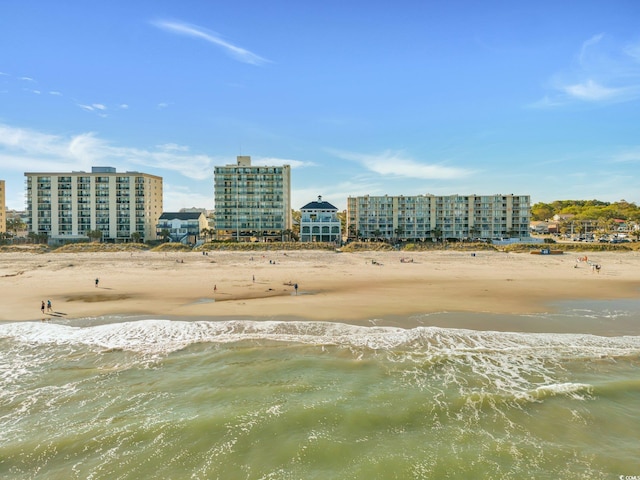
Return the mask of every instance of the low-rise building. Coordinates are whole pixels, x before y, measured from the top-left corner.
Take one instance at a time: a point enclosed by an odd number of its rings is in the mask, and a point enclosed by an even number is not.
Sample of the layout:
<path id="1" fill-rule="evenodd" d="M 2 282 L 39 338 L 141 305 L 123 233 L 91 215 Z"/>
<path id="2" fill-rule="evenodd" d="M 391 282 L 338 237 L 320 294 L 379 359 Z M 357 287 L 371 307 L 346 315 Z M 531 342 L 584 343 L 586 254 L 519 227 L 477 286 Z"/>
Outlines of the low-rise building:
<path id="1" fill-rule="evenodd" d="M 530 229 L 532 233 L 541 234 L 545 234 L 549 233 L 550 223 L 546 221 L 532 221 L 530 225 Z"/>
<path id="2" fill-rule="evenodd" d="M 165 212 L 160 216 L 156 231 L 157 236 L 163 238 L 167 233 L 169 241 L 178 242 L 185 244 L 195 244 L 198 240 L 203 230 L 208 228 L 208 224 L 207 219 L 203 211 L 192 211 L 190 212 Z"/>
<path id="3" fill-rule="evenodd" d="M 318 200 L 309 203 L 301 208 L 300 231 L 300 241 L 305 242 L 335 242 L 339 243 L 342 241 L 341 224 L 340 220 L 337 215 L 338 209 L 330 203 L 322 200 L 322 196 L 318 196 Z"/>

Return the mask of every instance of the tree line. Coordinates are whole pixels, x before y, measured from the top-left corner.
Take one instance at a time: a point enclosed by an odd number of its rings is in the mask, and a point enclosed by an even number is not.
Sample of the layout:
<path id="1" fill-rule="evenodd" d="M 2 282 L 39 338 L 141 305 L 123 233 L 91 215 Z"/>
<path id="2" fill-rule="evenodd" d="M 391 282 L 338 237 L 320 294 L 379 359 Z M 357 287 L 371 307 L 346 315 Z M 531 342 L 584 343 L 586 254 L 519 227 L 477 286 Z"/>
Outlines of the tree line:
<path id="1" fill-rule="evenodd" d="M 575 215 L 574 220 L 578 220 L 604 221 L 618 219 L 633 222 L 640 223 L 640 208 L 635 203 L 622 200 L 613 203 L 596 200 L 557 200 L 550 203 L 538 202 L 531 207 L 531 221 L 543 221 L 550 220 L 556 215 Z"/>

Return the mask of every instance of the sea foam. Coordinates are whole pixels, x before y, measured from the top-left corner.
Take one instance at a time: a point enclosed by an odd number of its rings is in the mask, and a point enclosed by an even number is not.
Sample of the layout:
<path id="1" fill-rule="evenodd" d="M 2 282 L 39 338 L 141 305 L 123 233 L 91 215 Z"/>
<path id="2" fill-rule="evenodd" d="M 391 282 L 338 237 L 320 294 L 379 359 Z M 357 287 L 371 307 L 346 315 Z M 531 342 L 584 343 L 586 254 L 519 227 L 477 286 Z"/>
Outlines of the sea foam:
<path id="1" fill-rule="evenodd" d="M 271 321 L 230 320 L 226 321 L 183 321 L 160 319 L 147 319 L 82 327 L 50 323 L 22 322 L 0 324 L 0 337 L 28 344 L 83 345 L 106 349 L 114 349 L 152 353 L 170 353 L 197 343 L 229 343 L 256 340 L 262 340 L 324 346 L 332 345 L 379 350 L 400 350 L 421 353 L 444 354 L 454 356 L 480 355 L 484 353 L 498 353 L 516 355 L 550 356 L 556 358 L 563 355 L 573 358 L 613 357 L 640 354 L 640 336 L 604 337 L 586 334 L 555 334 L 483 331 L 434 327 L 417 327 L 409 329 L 377 326 L 361 326 L 329 322 Z"/>

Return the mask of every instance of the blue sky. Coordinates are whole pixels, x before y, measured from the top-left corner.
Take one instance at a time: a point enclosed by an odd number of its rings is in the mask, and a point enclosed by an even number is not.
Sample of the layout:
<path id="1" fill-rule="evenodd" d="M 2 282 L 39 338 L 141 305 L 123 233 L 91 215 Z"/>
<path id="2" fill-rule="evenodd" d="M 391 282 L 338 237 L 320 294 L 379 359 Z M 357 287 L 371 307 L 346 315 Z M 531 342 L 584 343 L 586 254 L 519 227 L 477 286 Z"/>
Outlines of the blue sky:
<path id="1" fill-rule="evenodd" d="M 213 167 L 235 162 L 236 155 L 250 155 L 255 164 L 292 165 L 292 203 L 296 210 L 319 195 L 344 210 L 348 195 L 497 194 L 531 195 L 532 203 L 566 199 L 640 202 L 640 1 L 368 1 L 326 0 L 313 2 L 181 0 L 92 1 L 3 0 L 0 17 L 0 179 L 6 180 L 8 208 L 24 209 L 24 172 L 87 170 L 98 164 L 163 176 L 165 211 L 194 206 L 213 209 Z"/>

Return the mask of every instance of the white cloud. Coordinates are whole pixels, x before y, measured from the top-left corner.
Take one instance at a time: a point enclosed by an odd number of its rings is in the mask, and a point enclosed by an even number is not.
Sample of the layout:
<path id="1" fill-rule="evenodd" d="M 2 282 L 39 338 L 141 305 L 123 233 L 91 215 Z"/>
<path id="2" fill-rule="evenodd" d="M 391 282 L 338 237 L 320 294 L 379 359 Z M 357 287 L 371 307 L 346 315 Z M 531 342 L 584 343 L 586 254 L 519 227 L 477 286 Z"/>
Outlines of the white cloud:
<path id="1" fill-rule="evenodd" d="M 457 179 L 471 175 L 473 171 L 460 168 L 450 167 L 440 164 L 433 164 L 421 163 L 411 158 L 406 157 L 402 152 L 396 152 L 388 150 L 377 154 L 364 154 L 340 151 L 332 151 L 333 154 L 342 159 L 356 162 L 365 168 L 375 173 L 383 176 L 433 180 L 440 179 Z"/>
<path id="2" fill-rule="evenodd" d="M 28 82 L 34 83 L 37 82 L 33 78 L 25 76 L 23 76 L 19 79 Z"/>
<path id="3" fill-rule="evenodd" d="M 312 162 L 290 159 L 286 159 L 271 157 L 252 157 L 251 159 L 252 165 L 263 166 L 270 166 L 289 165 L 293 169 L 301 168 L 306 167 L 315 166 L 316 164 Z"/>
<path id="4" fill-rule="evenodd" d="M 156 148 L 163 151 L 168 152 L 174 152 L 178 151 L 181 152 L 185 152 L 189 151 L 189 147 L 187 146 L 180 145 L 173 143 L 169 143 L 165 144 L 159 145 Z"/>
<path id="5" fill-rule="evenodd" d="M 213 190 L 209 193 L 203 193 L 195 192 L 189 187 L 175 185 L 165 181 L 163 184 L 163 210 L 169 212 L 176 212 L 183 208 L 195 207 L 200 208 L 213 209 L 214 199 Z M 210 184 L 206 188 L 211 189 Z"/>
<path id="6" fill-rule="evenodd" d="M 129 108 L 128 104 L 120 104 L 118 108 L 124 110 L 128 109 Z"/>
<path id="7" fill-rule="evenodd" d="M 564 70 L 553 75 L 550 85 L 554 91 L 530 106 L 536 108 L 551 108 L 573 104 L 577 102 L 583 102 L 607 104 L 634 101 L 640 98 L 640 44 L 631 44 L 621 45 L 612 38 L 601 33 L 591 37 L 583 43 L 573 63 Z"/>
<path id="8" fill-rule="evenodd" d="M 241 62 L 253 65 L 262 65 L 270 61 L 250 51 L 230 43 L 224 40 L 214 32 L 211 32 L 201 27 L 180 22 L 175 22 L 160 20 L 151 22 L 156 27 L 169 32 L 196 38 L 200 38 L 221 48 L 228 54 L 237 60 Z"/>
<path id="9" fill-rule="evenodd" d="M 48 92 L 50 95 L 57 96 L 62 96 L 62 93 L 58 91 L 50 91 Z"/>
<path id="10" fill-rule="evenodd" d="M 613 98 L 624 93 L 624 89 L 607 88 L 590 79 L 585 82 L 572 85 L 567 85 L 561 88 L 568 94 L 579 99 L 591 101 L 599 101 Z"/>
<path id="11" fill-rule="evenodd" d="M 600 33 L 583 42 L 579 56 L 579 62 L 583 63 L 587 55 L 589 48 L 599 43 L 603 39 L 604 35 L 603 33 Z"/>
<path id="12" fill-rule="evenodd" d="M 640 163 L 640 146 L 628 148 L 617 153 L 612 156 L 612 161 L 617 162 L 629 162 Z"/>
<path id="13" fill-rule="evenodd" d="M 90 170 L 92 165 L 103 164 L 114 166 L 123 170 L 134 170 L 144 167 L 176 172 L 186 177 L 199 180 L 212 178 L 214 165 L 221 164 L 222 160 L 204 155 L 189 154 L 187 150 L 177 151 L 162 149 L 147 150 L 128 147 L 115 146 L 91 132 L 78 134 L 70 137 L 46 134 L 37 131 L 0 124 L 0 168 L 15 171 L 24 171 L 24 165 L 28 165 L 35 171 L 53 171 Z"/>
<path id="14" fill-rule="evenodd" d="M 94 133 L 84 133 L 73 137 L 68 144 L 68 153 L 70 156 L 78 161 L 86 161 L 90 163 L 101 161 L 104 156 L 105 151 L 108 149 L 107 143 L 99 139 L 98 139 Z"/>
<path id="15" fill-rule="evenodd" d="M 308 203 L 317 199 L 318 195 L 321 195 L 323 200 L 331 203 L 340 210 L 346 210 L 346 201 L 348 197 L 383 194 L 382 188 L 381 184 L 372 182 L 366 180 L 355 182 L 348 180 L 336 183 L 331 182 L 323 185 L 315 184 L 299 189 L 292 189 L 292 208 L 297 209 Z"/>
<path id="16" fill-rule="evenodd" d="M 624 53 L 635 61 L 640 63 L 640 43 L 636 43 L 634 44 L 629 44 L 624 47 Z"/>
<path id="17" fill-rule="evenodd" d="M 170 103 L 162 102 L 157 105 L 158 110 L 159 109 L 163 109 L 168 107 Z"/>
<path id="18" fill-rule="evenodd" d="M 86 111 L 95 113 L 99 116 L 103 118 L 105 118 L 109 116 L 105 113 L 107 109 L 108 108 L 104 105 L 99 103 L 94 103 L 90 105 L 84 104 L 76 104 L 77 106 Z"/>

